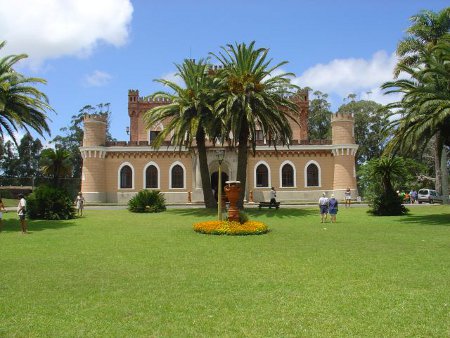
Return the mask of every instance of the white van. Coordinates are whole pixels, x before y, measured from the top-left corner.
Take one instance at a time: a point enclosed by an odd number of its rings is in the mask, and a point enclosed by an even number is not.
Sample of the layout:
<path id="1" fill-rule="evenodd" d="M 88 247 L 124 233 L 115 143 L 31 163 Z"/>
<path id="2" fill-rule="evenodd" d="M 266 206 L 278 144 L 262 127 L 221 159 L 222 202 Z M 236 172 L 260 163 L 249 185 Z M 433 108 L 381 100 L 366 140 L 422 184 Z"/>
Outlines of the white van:
<path id="1" fill-rule="evenodd" d="M 435 203 L 436 202 L 441 203 L 443 202 L 443 198 L 440 196 L 438 194 L 435 190 L 427 189 L 420 189 L 418 192 L 418 203 L 420 204 L 423 202 L 427 202 L 431 204 Z"/>

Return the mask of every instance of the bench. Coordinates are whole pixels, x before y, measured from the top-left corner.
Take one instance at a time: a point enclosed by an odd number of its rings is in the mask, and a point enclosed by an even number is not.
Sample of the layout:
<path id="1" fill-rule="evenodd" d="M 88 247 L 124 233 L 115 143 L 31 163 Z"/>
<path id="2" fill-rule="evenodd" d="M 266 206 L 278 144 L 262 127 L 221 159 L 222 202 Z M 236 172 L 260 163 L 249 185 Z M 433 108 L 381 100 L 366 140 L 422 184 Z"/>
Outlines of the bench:
<path id="1" fill-rule="evenodd" d="M 280 202 L 270 203 L 272 202 L 259 202 L 259 209 L 264 208 L 262 207 L 267 207 L 271 209 L 272 207 L 276 207 L 274 208 L 279 209 L 280 205 Z"/>

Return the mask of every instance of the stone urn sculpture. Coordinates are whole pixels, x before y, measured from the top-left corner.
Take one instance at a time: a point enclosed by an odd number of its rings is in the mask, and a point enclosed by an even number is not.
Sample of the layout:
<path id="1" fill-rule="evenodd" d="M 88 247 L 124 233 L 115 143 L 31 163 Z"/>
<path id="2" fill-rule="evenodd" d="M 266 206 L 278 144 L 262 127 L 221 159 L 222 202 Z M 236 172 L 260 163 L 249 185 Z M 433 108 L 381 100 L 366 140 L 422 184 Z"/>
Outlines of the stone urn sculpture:
<path id="1" fill-rule="evenodd" d="M 239 222 L 239 210 L 237 207 L 237 202 L 239 198 L 239 194 L 241 189 L 240 185 L 240 181 L 225 181 L 226 185 L 224 188 L 227 197 L 230 203 L 230 206 L 228 210 L 228 220 L 231 221 L 235 221 Z"/>

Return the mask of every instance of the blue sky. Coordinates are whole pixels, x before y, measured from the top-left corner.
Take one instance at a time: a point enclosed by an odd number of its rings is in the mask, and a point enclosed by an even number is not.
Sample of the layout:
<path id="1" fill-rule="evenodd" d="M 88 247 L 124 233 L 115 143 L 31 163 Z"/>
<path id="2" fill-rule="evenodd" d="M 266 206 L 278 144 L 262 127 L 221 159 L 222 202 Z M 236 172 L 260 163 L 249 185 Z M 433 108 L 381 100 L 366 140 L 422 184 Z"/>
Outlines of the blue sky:
<path id="1" fill-rule="evenodd" d="M 119 140 L 127 139 L 125 128 L 129 122 L 127 110 L 127 94 L 129 89 L 139 89 L 141 96 L 162 88 L 152 80 L 159 78 L 174 79 L 175 63 L 180 63 L 185 58 L 207 57 L 209 52 L 216 52 L 227 43 L 256 41 L 257 46 L 269 48 L 274 61 L 290 61 L 282 69 L 296 74 L 295 83 L 303 87 L 308 86 L 329 94 L 333 110 L 337 109 L 347 95 L 351 93 L 383 103 L 394 99 L 382 95 L 378 88 L 381 83 L 392 78 L 392 69 L 396 61 L 394 53 L 397 44 L 409 25 L 409 18 L 423 9 L 438 11 L 448 6 L 448 1 L 383 0 L 373 1 L 312 0 L 258 1 L 219 1 L 81 0 L 0 0 L 0 40 L 7 40 L 7 48 L 0 51 L 0 55 L 27 53 L 29 57 L 18 70 L 28 75 L 45 78 L 49 83 L 41 88 L 48 96 L 56 113 L 50 113 L 52 136 L 58 135 L 60 128 L 68 125 L 71 117 L 84 106 L 110 102 L 112 117 L 111 133 Z"/>

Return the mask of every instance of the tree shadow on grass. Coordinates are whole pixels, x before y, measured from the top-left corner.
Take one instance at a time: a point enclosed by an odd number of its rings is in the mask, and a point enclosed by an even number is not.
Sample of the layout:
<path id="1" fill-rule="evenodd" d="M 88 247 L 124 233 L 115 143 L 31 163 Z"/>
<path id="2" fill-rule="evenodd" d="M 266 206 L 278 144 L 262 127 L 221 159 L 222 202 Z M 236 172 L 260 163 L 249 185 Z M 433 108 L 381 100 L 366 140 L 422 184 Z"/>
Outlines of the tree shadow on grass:
<path id="1" fill-rule="evenodd" d="M 171 214 L 185 216 L 191 216 L 199 218 L 212 217 L 216 216 L 217 218 L 217 210 L 215 209 L 199 208 L 192 208 L 187 209 L 167 209 L 164 214 Z"/>
<path id="2" fill-rule="evenodd" d="M 27 227 L 29 232 L 31 233 L 39 231 L 50 230 L 56 230 L 74 226 L 79 225 L 76 223 L 76 219 L 66 220 L 33 220 L 27 219 L 26 221 L 28 226 Z M 17 232 L 21 231 L 20 223 L 18 219 L 3 219 L 2 224 L 3 222 L 2 232 Z"/>
<path id="3" fill-rule="evenodd" d="M 313 215 L 317 215 L 319 212 L 311 209 L 301 209 L 291 208 L 293 209 L 286 208 L 275 210 L 277 209 L 264 209 L 260 210 L 255 208 L 251 208 L 249 209 L 244 209 L 244 212 L 248 215 L 250 219 L 261 216 L 264 216 L 272 218 L 289 218 L 306 216 Z M 178 215 L 192 216 L 200 218 L 210 217 L 211 218 L 217 217 L 217 210 L 215 209 L 197 208 L 199 209 L 173 209 L 167 210 L 167 213 L 172 213 Z"/>
<path id="4" fill-rule="evenodd" d="M 263 215 L 270 218 L 286 218 L 301 217 L 313 215 L 317 215 L 319 212 L 312 209 L 282 208 L 278 209 L 263 209 L 254 208 L 250 209 L 246 209 L 245 212 L 249 215 L 250 219 L 253 216 L 261 216 Z"/>
<path id="5" fill-rule="evenodd" d="M 398 222 L 413 224 L 432 225 L 450 226 L 450 214 L 448 213 L 443 213 L 443 214 L 421 215 L 408 215 L 403 218 L 398 220 Z"/>

